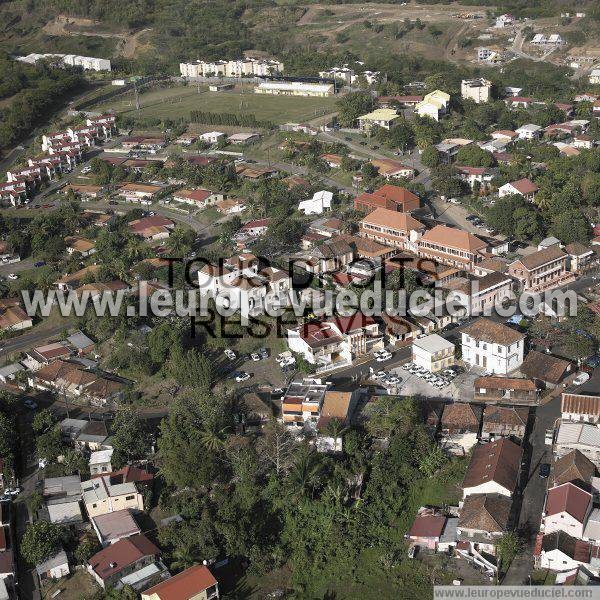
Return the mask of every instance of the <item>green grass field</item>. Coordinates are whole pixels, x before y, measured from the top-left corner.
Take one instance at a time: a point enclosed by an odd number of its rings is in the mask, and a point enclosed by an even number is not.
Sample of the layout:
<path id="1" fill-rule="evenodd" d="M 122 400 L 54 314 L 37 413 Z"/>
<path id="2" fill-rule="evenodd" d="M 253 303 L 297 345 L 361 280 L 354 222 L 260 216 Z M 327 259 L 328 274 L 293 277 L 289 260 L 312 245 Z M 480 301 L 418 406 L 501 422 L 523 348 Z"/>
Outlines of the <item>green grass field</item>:
<path id="1" fill-rule="evenodd" d="M 259 120 L 267 120 L 278 124 L 310 120 L 321 115 L 335 111 L 336 98 L 284 97 L 257 95 L 252 92 L 252 88 L 249 83 L 242 94 L 238 90 L 225 92 L 208 92 L 204 87 L 199 94 L 196 86 L 183 86 L 149 91 L 139 95 L 141 109 L 136 112 L 133 93 L 109 101 L 96 108 L 101 111 L 110 109 L 134 118 L 189 118 L 191 111 L 196 110 L 219 113 L 252 114 Z"/>

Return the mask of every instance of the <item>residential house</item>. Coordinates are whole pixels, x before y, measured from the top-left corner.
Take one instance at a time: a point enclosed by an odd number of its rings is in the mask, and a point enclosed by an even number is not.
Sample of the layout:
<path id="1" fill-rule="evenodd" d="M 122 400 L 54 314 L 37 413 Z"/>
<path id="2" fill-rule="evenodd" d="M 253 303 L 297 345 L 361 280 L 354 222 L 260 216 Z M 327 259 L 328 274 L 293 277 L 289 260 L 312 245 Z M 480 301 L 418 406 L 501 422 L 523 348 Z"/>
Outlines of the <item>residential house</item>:
<path id="1" fill-rule="evenodd" d="M 491 98 L 491 91 L 492 85 L 491 81 L 481 78 L 469 80 L 462 80 L 461 85 L 461 95 L 463 99 L 468 99 L 478 104 L 489 102 Z"/>
<path id="2" fill-rule="evenodd" d="M 592 499 L 592 494 L 578 487 L 570 482 L 549 489 L 542 515 L 542 521 L 540 530 L 547 534 L 557 531 L 563 531 L 576 538 L 582 538 L 586 521 L 593 506 Z"/>
<path id="3" fill-rule="evenodd" d="M 600 424 L 600 396 L 576 393 L 566 393 L 562 392 L 561 409 L 562 421 L 580 422 Z"/>
<path id="4" fill-rule="evenodd" d="M 111 447 L 109 440 L 109 433 L 105 421 L 94 421 L 90 420 L 85 422 L 84 426 L 80 430 L 77 425 L 72 435 L 75 435 L 74 442 L 75 448 L 80 451 L 91 452 Z M 77 421 L 75 420 L 66 420 L 69 421 Z"/>
<path id="5" fill-rule="evenodd" d="M 83 257 L 87 257 L 96 252 L 95 242 L 91 240 L 77 236 L 69 236 L 64 239 L 67 251 L 70 255 L 76 252 L 80 254 Z"/>
<path id="6" fill-rule="evenodd" d="M 96 451 L 91 453 L 89 460 L 90 475 L 93 477 L 95 475 L 111 473 L 112 469 L 111 460 L 113 452 L 112 448 L 109 449 Z"/>
<path id="7" fill-rule="evenodd" d="M 223 194 L 213 192 L 206 189 L 199 188 L 194 190 L 186 189 L 181 189 L 173 193 L 173 201 L 189 204 L 201 209 L 221 201 L 224 199 Z"/>
<path id="8" fill-rule="evenodd" d="M 392 129 L 397 122 L 400 116 L 395 109 L 387 108 L 378 108 L 371 112 L 358 117 L 358 125 L 360 130 L 368 133 L 375 127 L 379 127 L 388 130 Z"/>
<path id="9" fill-rule="evenodd" d="M 188 568 L 174 576 L 146 590 L 141 593 L 141 600 L 219 600 L 219 590 L 217 581 L 206 565 L 195 565 Z"/>
<path id="10" fill-rule="evenodd" d="M 169 577 L 165 567 L 160 561 L 160 551 L 145 535 L 141 534 L 122 539 L 102 549 L 88 560 L 88 571 L 102 588 L 106 590 L 114 587 L 118 589 L 131 582 L 133 588 L 138 590 L 157 578 Z M 135 574 L 135 578 L 130 576 Z"/>
<path id="11" fill-rule="evenodd" d="M 568 270 L 568 256 L 557 244 L 517 259 L 508 265 L 508 274 L 517 280 L 522 291 L 530 291 L 534 292 L 548 290 L 565 284 L 574 279 L 574 275 Z"/>
<path id="12" fill-rule="evenodd" d="M 24 371 L 25 369 L 21 363 L 16 362 L 4 366 L 0 368 L 0 381 L 5 384 L 7 383 L 14 382 L 16 377 L 18 373 Z"/>
<path id="13" fill-rule="evenodd" d="M 481 426 L 482 408 L 472 404 L 455 402 L 450 404 L 445 405 L 442 413 L 440 443 L 445 450 L 451 454 L 464 455 L 477 443 Z"/>
<path id="14" fill-rule="evenodd" d="M 217 305 L 237 310 L 245 318 L 252 314 L 262 314 L 267 306 L 286 306 L 289 301 L 289 291 L 291 287 L 291 280 L 288 273 L 274 267 L 267 267 L 259 270 L 259 261 L 253 254 L 244 253 L 220 261 L 220 265 L 205 264 L 198 272 L 199 293 L 214 299 Z"/>
<path id="15" fill-rule="evenodd" d="M 478 184 L 480 192 L 490 191 L 491 183 L 495 176 L 495 172 L 487 167 L 481 167 L 459 166 L 455 166 L 461 180 L 468 184 L 472 191 Z"/>
<path id="16" fill-rule="evenodd" d="M 469 365 L 479 367 L 492 373 L 506 375 L 519 367 L 523 363 L 525 335 L 509 327 L 486 318 L 479 318 L 474 322 L 461 329 L 462 360 Z"/>
<path id="17" fill-rule="evenodd" d="M 516 129 L 515 131 L 518 135 L 519 139 L 526 140 L 536 140 L 540 138 L 542 134 L 543 128 L 540 126 L 529 123 L 531 124 L 526 124 Z M 514 105 L 516 99 L 512 97 L 512 104 Z"/>
<path id="18" fill-rule="evenodd" d="M 420 207 L 420 199 L 416 195 L 405 188 L 389 184 L 385 184 L 371 193 L 363 193 L 356 197 L 354 201 L 354 206 L 355 210 L 367 212 L 380 208 L 408 213 Z"/>
<path id="19" fill-rule="evenodd" d="M 94 341 L 80 331 L 77 331 L 76 333 L 69 335 L 66 339 L 70 346 L 72 346 L 78 355 L 86 355 L 94 351 L 96 345 Z"/>
<path id="20" fill-rule="evenodd" d="M 0 307 L 0 330 L 7 332 L 14 331 L 18 331 L 32 327 L 33 323 L 32 317 L 27 314 L 19 305 L 14 305 L 6 306 Z"/>
<path id="21" fill-rule="evenodd" d="M 490 404 L 498 404 L 538 405 L 539 400 L 539 390 L 533 379 L 528 379 L 512 377 L 487 376 L 483 377 L 479 377 L 474 380 L 474 401 Z"/>
<path id="22" fill-rule="evenodd" d="M 560 486 L 566 483 L 573 483 L 578 487 L 587 491 L 591 491 L 593 478 L 595 477 L 596 469 L 595 465 L 580 450 L 574 450 L 554 459 L 554 463 L 552 471 L 552 486 Z"/>
<path id="23" fill-rule="evenodd" d="M 396 345 L 402 345 L 415 339 L 422 331 L 420 327 L 407 319 L 404 318 L 399 315 L 390 315 L 386 312 L 382 312 L 381 317 L 385 325 L 385 334 L 389 343 Z"/>
<path id="24" fill-rule="evenodd" d="M 270 221 L 269 217 L 264 219 L 252 220 L 245 223 L 235 234 L 234 238 L 243 242 L 254 239 L 266 234 Z"/>
<path id="25" fill-rule="evenodd" d="M 437 224 L 433 229 L 427 231 L 417 242 L 417 252 L 420 257 L 430 259 L 459 268 L 471 271 L 477 263 L 483 259 L 483 251 L 487 248 L 488 244 L 475 236 L 465 231 Z"/>
<path id="26" fill-rule="evenodd" d="M 415 169 L 405 165 L 397 160 L 389 159 L 373 159 L 369 162 L 377 169 L 379 175 L 383 177 L 387 180 L 400 178 L 409 179 L 413 178 L 415 174 Z"/>
<path id="27" fill-rule="evenodd" d="M 432 334 L 412 341 L 412 362 L 418 366 L 424 368 L 433 373 L 440 371 L 449 367 L 454 364 L 455 347 L 453 343 L 436 334 Z"/>
<path id="28" fill-rule="evenodd" d="M 563 531 L 555 531 L 546 535 L 539 533 L 535 543 L 534 554 L 536 567 L 560 572 L 564 571 L 568 571 L 583 565 L 589 565 L 591 560 L 591 552 L 592 548 L 590 544 L 571 536 L 567 533 Z"/>
<path id="29" fill-rule="evenodd" d="M 436 551 L 447 521 L 447 517 L 431 508 L 421 507 L 418 512 L 409 531 L 405 536 L 411 546 L 419 546 L 419 548 Z"/>
<path id="30" fill-rule="evenodd" d="M 216 208 L 219 213 L 227 215 L 232 214 L 238 214 L 244 211 L 246 208 L 245 200 L 237 198 L 235 199 L 226 199 L 216 203 Z"/>
<path id="31" fill-rule="evenodd" d="M 509 195 L 520 195 L 531 202 L 540 188 L 527 178 L 524 178 L 519 180 L 507 183 L 502 186 L 498 189 L 498 194 L 500 198 Z"/>
<path id="32" fill-rule="evenodd" d="M 320 154 L 319 158 L 326 163 L 329 168 L 340 168 L 342 164 L 343 159 L 342 155 L 329 153 Z"/>
<path id="33" fill-rule="evenodd" d="M 91 519 L 92 526 L 103 548 L 117 542 L 121 539 L 141 534 L 141 530 L 135 520 L 132 512 L 128 508 L 97 516 Z"/>
<path id="34" fill-rule="evenodd" d="M 423 96 L 419 95 L 395 95 L 393 96 L 380 96 L 376 99 L 377 105 L 383 108 L 388 108 L 398 106 L 405 108 L 414 108 L 417 104 L 423 100 Z"/>
<path id="35" fill-rule="evenodd" d="M 322 190 L 314 193 L 312 198 L 300 201 L 298 208 L 299 211 L 306 215 L 315 214 L 322 214 L 324 211 L 331 210 L 331 206 L 333 198 L 333 193 L 325 190 Z"/>
<path id="36" fill-rule="evenodd" d="M 171 232 L 175 227 L 175 223 L 171 220 L 161 215 L 154 215 L 140 218 L 129 222 L 128 227 L 133 234 L 146 240 L 154 240 L 165 239 L 169 237 Z"/>
<path id="37" fill-rule="evenodd" d="M 60 579 L 69 575 L 70 573 L 70 569 L 67 555 L 63 548 L 59 550 L 59 551 L 41 563 L 36 566 L 36 571 L 39 578 L 42 583 L 49 579 Z"/>
<path id="38" fill-rule="evenodd" d="M 600 466 L 600 429 L 595 425 L 587 423 L 560 422 L 555 444 L 555 451 L 559 459 L 574 450 L 578 450 L 584 454 L 596 467 Z"/>
<path id="39" fill-rule="evenodd" d="M 348 242 L 342 236 L 337 238 L 326 240 L 317 246 L 311 249 L 309 256 L 306 261 L 298 261 L 299 266 L 303 266 L 309 272 L 319 274 L 334 273 L 346 269 L 350 264 L 354 257 L 354 251 Z"/>
<path id="40" fill-rule="evenodd" d="M 283 422 L 287 427 L 294 428 L 304 428 L 315 431 L 320 416 L 320 412 L 328 386 L 327 384 L 316 378 L 306 378 L 300 381 L 292 381 L 289 385 L 282 399 L 281 409 Z"/>
<path id="41" fill-rule="evenodd" d="M 221 139 L 226 137 L 226 133 L 215 131 L 207 132 L 199 135 L 200 139 L 209 144 L 217 144 Z"/>
<path id="42" fill-rule="evenodd" d="M 520 368 L 520 372 L 527 377 L 544 384 L 548 388 L 554 388 L 571 372 L 573 365 L 569 361 L 555 357 L 549 354 L 540 352 L 534 350 L 530 350 Z"/>
<path id="43" fill-rule="evenodd" d="M 578 134 L 573 137 L 573 147 L 580 149 L 592 149 L 594 146 L 594 139 L 588 135 L 582 134 Z"/>
<path id="44" fill-rule="evenodd" d="M 54 283 L 60 291 L 70 291 L 75 289 L 87 279 L 94 279 L 98 273 L 100 265 L 94 264 L 83 268 L 73 273 L 65 275 L 54 282 Z"/>
<path id="45" fill-rule="evenodd" d="M 146 204 L 150 204 L 156 200 L 156 196 L 163 188 L 162 186 L 150 184 L 134 183 L 125 183 L 119 188 L 118 195 L 122 196 L 126 201 Z"/>
<path id="46" fill-rule="evenodd" d="M 474 448 L 471 460 L 462 483 L 464 500 L 470 495 L 487 494 L 499 494 L 510 498 L 514 493 L 518 483 L 523 450 L 520 446 L 507 438 L 503 436 L 501 439 L 478 445 Z"/>
<path id="47" fill-rule="evenodd" d="M 142 511 L 144 507 L 142 494 L 138 490 L 134 483 L 113 483 L 110 476 L 104 475 L 82 483 L 83 503 L 90 518 L 101 515 L 124 509 L 130 509 Z"/>
<path id="48" fill-rule="evenodd" d="M 83 523 L 83 517 L 81 512 L 80 503 L 82 498 L 81 485 L 81 480 L 79 475 L 68 476 L 49 478 L 44 478 L 42 492 L 45 505 L 48 512 L 50 522 L 58 525 L 65 526 Z"/>
<path id="49" fill-rule="evenodd" d="M 568 266 L 570 271 L 577 274 L 580 274 L 588 270 L 597 264 L 597 256 L 593 249 L 579 242 L 574 242 L 565 246 L 565 250 L 568 255 Z"/>
<path id="50" fill-rule="evenodd" d="M 359 224 L 359 235 L 367 239 L 373 240 L 384 245 L 391 246 L 405 250 L 410 250 L 414 252 L 417 248 L 418 242 L 426 228 L 417 220 L 408 213 L 404 212 L 399 212 L 385 208 L 376 208 L 375 210 L 363 218 Z"/>
<path id="51" fill-rule="evenodd" d="M 514 439 L 520 443 L 524 440 L 526 431 L 529 413 L 529 409 L 525 407 L 507 407 L 491 405 L 484 408 L 481 438 L 487 440 L 504 437 Z"/>
<path id="52" fill-rule="evenodd" d="M 436 121 L 439 121 L 440 116 L 446 112 L 450 99 L 450 95 L 440 90 L 436 90 L 425 95 L 422 101 L 415 106 L 415 112 L 422 117 L 428 117 Z"/>
<path id="53" fill-rule="evenodd" d="M 459 555 L 481 567 L 487 572 L 495 572 L 496 564 L 484 555 L 496 556 L 496 545 L 501 537 L 510 529 L 512 500 L 504 495 L 484 494 L 475 494 L 466 498 L 461 508 L 457 528 L 457 550 Z"/>
<path id="54" fill-rule="evenodd" d="M 379 330 L 379 326 L 372 317 L 366 317 L 361 312 L 357 312 L 347 317 L 340 316 L 327 320 L 309 322 L 287 331 L 287 339 L 290 350 L 303 356 L 310 364 L 317 365 L 319 371 L 332 369 L 350 365 L 355 358 L 372 352 L 383 347 L 383 336 Z"/>

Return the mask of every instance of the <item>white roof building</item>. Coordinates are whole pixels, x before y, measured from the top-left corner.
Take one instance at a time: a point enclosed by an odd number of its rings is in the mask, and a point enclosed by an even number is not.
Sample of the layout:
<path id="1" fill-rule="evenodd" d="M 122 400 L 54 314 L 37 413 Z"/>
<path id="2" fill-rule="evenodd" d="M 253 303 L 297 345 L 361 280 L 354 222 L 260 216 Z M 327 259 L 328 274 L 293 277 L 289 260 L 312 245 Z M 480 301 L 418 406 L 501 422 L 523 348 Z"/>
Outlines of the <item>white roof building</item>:
<path id="1" fill-rule="evenodd" d="M 312 199 L 304 200 L 299 203 L 298 210 L 306 215 L 315 214 L 322 214 L 325 210 L 330 210 L 333 197 L 333 193 L 325 190 L 317 191 L 313 196 Z"/>

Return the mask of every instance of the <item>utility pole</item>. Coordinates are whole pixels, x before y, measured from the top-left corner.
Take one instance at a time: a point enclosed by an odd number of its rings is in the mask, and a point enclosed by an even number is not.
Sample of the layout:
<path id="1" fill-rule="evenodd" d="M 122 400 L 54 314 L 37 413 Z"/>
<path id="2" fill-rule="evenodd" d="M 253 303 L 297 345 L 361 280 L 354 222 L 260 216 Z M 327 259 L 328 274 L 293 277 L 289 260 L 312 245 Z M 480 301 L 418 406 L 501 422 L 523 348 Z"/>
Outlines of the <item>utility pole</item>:
<path id="1" fill-rule="evenodd" d="M 137 81 L 134 80 L 134 91 L 136 110 L 139 111 L 140 109 L 139 97 L 137 85 Z"/>

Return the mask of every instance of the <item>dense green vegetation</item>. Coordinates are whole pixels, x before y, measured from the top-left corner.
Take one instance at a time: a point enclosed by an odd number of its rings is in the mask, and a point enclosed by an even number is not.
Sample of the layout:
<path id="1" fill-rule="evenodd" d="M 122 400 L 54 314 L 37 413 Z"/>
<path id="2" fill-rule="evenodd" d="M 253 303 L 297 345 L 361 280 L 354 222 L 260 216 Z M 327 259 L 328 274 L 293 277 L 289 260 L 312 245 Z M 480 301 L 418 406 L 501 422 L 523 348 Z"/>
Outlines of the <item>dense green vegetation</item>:
<path id="1" fill-rule="evenodd" d="M 49 116 L 64 105 L 67 99 L 75 93 L 85 89 L 85 81 L 81 75 L 69 70 L 51 69 L 44 65 L 38 67 L 30 66 L 11 60 L 7 55 L 1 55 L 0 60 L 0 99 L 11 97 L 11 101 L 7 106 L 0 108 L 0 148 L 5 148 L 19 142 L 37 126 L 47 121 Z"/>

